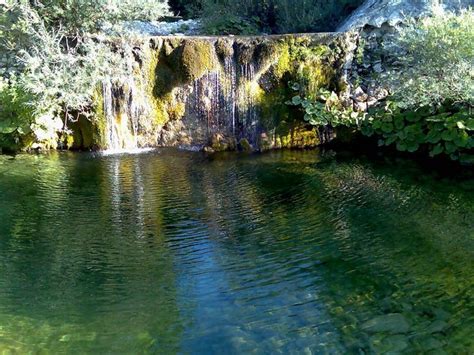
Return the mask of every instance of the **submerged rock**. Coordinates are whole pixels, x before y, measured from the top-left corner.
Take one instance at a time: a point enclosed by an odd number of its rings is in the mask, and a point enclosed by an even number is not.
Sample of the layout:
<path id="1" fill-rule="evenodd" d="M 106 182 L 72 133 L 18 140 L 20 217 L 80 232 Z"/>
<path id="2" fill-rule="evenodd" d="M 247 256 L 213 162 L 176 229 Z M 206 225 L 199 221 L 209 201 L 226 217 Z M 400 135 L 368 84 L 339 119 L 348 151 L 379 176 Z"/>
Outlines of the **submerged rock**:
<path id="1" fill-rule="evenodd" d="M 436 320 L 430 324 L 427 328 L 426 331 L 429 333 L 437 333 L 442 332 L 448 328 L 449 326 L 449 324 L 442 320 Z"/>
<path id="2" fill-rule="evenodd" d="M 385 338 L 382 340 L 380 348 L 378 350 L 383 353 L 390 352 L 399 352 L 404 350 L 408 348 L 409 344 L 409 340 L 408 339 L 405 335 L 402 335 L 398 334 L 400 335 L 395 335 L 389 336 Z"/>
<path id="3" fill-rule="evenodd" d="M 361 328 L 365 331 L 372 333 L 385 333 L 396 334 L 407 333 L 410 329 L 410 325 L 406 318 L 402 314 L 398 313 L 389 314 L 378 316 L 362 324 Z"/>

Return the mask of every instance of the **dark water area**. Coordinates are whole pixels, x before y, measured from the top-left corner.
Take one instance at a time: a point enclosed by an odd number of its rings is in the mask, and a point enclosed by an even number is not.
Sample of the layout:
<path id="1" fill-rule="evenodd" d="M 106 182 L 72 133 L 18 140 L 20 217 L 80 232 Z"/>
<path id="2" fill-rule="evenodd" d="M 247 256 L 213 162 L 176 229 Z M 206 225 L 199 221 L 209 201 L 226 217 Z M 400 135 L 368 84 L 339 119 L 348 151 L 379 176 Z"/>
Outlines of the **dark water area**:
<path id="1" fill-rule="evenodd" d="M 0 353 L 98 353 L 177 353 L 230 354 L 235 353 L 334 354 L 399 352 L 416 353 L 474 353 L 474 179 L 470 171 L 427 167 L 406 159 L 368 159 L 347 154 L 321 154 L 316 151 L 283 151 L 265 154 L 207 156 L 197 153 L 162 150 L 142 154 L 105 156 L 90 154 L 56 153 L 37 155 L 0 156 Z"/>

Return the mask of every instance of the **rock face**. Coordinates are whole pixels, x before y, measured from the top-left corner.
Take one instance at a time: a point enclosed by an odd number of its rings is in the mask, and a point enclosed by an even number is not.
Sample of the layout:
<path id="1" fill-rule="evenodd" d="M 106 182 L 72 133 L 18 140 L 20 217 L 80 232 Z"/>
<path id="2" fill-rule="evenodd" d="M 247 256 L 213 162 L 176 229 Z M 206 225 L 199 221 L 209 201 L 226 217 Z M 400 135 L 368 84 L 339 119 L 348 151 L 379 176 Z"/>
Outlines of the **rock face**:
<path id="1" fill-rule="evenodd" d="M 356 10 L 339 28 L 338 31 L 343 32 L 360 29 L 366 26 L 376 27 L 380 27 L 385 24 L 392 26 L 396 25 L 408 17 L 417 17 L 428 16 L 433 13 L 435 7 L 439 5 L 446 9 L 455 11 L 463 8 L 467 8 L 474 5 L 474 0 L 401 0 L 368 0 Z"/>
<path id="2" fill-rule="evenodd" d="M 325 87 L 341 94 L 347 87 L 344 75 L 347 53 L 353 50 L 354 34 L 310 34 L 300 35 L 249 37 L 147 37 L 134 44 L 132 54 L 123 53 L 131 69 L 130 77 L 120 82 L 104 83 L 103 88 L 96 100 L 96 119 L 92 122 L 91 132 L 101 131 L 100 140 L 85 145 L 89 140 L 76 136 L 77 148 L 103 148 L 119 150 L 146 147 L 170 146 L 211 151 L 232 150 L 264 150 L 283 147 L 312 147 L 318 145 L 325 135 L 320 135 L 317 129 L 305 123 L 300 110 L 285 103 L 297 94 L 288 86 L 289 82 L 296 81 L 303 83 L 308 92 L 317 92 L 318 88 Z"/>

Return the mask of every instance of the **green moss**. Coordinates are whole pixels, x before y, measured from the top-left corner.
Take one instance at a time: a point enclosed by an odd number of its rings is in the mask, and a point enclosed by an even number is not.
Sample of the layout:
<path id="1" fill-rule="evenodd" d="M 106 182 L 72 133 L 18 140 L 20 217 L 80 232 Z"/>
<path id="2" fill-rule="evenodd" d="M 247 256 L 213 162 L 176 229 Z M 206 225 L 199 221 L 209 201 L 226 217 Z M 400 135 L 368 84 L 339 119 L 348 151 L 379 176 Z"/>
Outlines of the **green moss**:
<path id="1" fill-rule="evenodd" d="M 216 52 L 220 59 L 224 59 L 233 56 L 234 52 L 233 46 L 233 42 L 222 38 L 220 38 L 216 41 L 215 46 Z"/>
<path id="2" fill-rule="evenodd" d="M 182 43 L 182 40 L 178 38 L 169 38 L 165 40 L 163 44 L 163 48 L 165 56 L 170 56 L 175 50 L 175 49 L 179 48 Z"/>
<path id="3" fill-rule="evenodd" d="M 337 86 L 336 73 L 334 67 L 334 58 L 332 58 L 332 50 L 326 45 L 315 45 L 306 37 L 299 37 L 295 38 L 289 37 L 281 41 L 277 46 L 278 59 L 273 68 L 273 71 L 276 79 L 281 80 L 292 81 L 300 83 L 303 90 L 308 94 L 315 93 L 322 87 L 329 88 Z"/>
<path id="4" fill-rule="evenodd" d="M 182 118 L 184 116 L 186 109 L 186 107 L 184 103 L 182 102 L 177 102 L 175 103 L 171 103 L 173 104 L 168 107 L 168 113 L 170 118 L 174 120 L 178 120 Z"/>
<path id="5" fill-rule="evenodd" d="M 276 137 L 276 147 L 281 148 L 300 148 L 298 149 L 315 147 L 320 144 L 318 132 L 315 127 L 310 127 L 305 124 L 301 122 L 294 122 L 290 124 L 285 122 L 281 124 L 277 131 L 279 132 Z"/>
<path id="6" fill-rule="evenodd" d="M 78 150 L 87 149 L 85 150 L 94 149 L 104 149 L 106 146 L 106 119 L 104 111 L 104 101 L 101 88 L 97 88 L 94 93 L 93 98 L 93 115 L 89 118 L 84 116 L 80 116 L 77 121 L 69 123 L 69 128 L 71 129 L 72 133 L 65 136 L 63 142 L 68 149 L 74 149 Z"/>
<path id="7" fill-rule="evenodd" d="M 239 147 L 241 151 L 246 152 L 251 152 L 253 151 L 253 147 L 252 146 L 246 138 L 242 138 L 239 142 Z"/>
<path id="8" fill-rule="evenodd" d="M 289 88 L 282 84 L 272 89 L 270 92 L 264 92 L 258 99 L 261 115 L 261 124 L 266 130 L 276 128 L 280 123 L 289 119 L 292 108 L 284 103 L 290 98 Z"/>
<path id="9" fill-rule="evenodd" d="M 92 138 L 92 143 L 91 148 L 102 149 L 106 147 L 106 127 L 107 123 L 105 114 L 104 109 L 104 100 L 101 88 L 97 88 L 94 95 L 93 99 L 94 105 L 94 110 L 95 114 L 92 120 L 93 125 Z"/>
<path id="10" fill-rule="evenodd" d="M 277 79 L 281 79 L 286 73 L 290 72 L 291 68 L 291 63 L 290 48 L 286 43 L 282 43 L 284 44 L 281 44 L 278 50 L 279 50 L 278 60 L 276 66 L 275 64 L 274 72 Z"/>
<path id="11" fill-rule="evenodd" d="M 181 54 L 183 74 L 184 74 L 187 81 L 193 81 L 199 79 L 207 72 L 215 69 L 217 63 L 216 62 L 214 52 L 214 48 L 210 42 L 205 40 L 186 40 Z"/>
<path id="12" fill-rule="evenodd" d="M 185 113 L 185 104 L 177 101 L 174 94 L 174 90 L 179 87 L 192 82 L 200 78 L 208 71 L 215 69 L 217 62 L 212 43 L 206 40 L 198 39 L 199 40 L 189 39 L 185 40 L 166 40 L 161 50 L 151 50 L 144 61 L 145 83 L 145 91 L 153 107 L 152 122 L 157 125 L 163 125 L 171 119 L 177 120 L 182 118 Z"/>
<path id="13" fill-rule="evenodd" d="M 180 79 L 174 70 L 170 66 L 170 65 L 177 55 L 175 53 L 172 55 L 167 55 L 163 45 L 163 50 L 150 50 L 143 64 L 144 78 L 144 82 L 145 88 L 143 88 L 148 100 L 151 104 L 152 108 L 152 116 L 149 118 L 154 125 L 163 125 L 170 120 L 170 116 L 168 112 L 168 104 L 172 99 L 172 93 L 173 88 L 179 85 Z"/>
<path id="14" fill-rule="evenodd" d="M 237 60 L 240 65 L 243 65 L 248 64 L 252 62 L 254 57 L 254 46 L 253 44 L 245 43 L 239 43 L 237 53 Z"/>

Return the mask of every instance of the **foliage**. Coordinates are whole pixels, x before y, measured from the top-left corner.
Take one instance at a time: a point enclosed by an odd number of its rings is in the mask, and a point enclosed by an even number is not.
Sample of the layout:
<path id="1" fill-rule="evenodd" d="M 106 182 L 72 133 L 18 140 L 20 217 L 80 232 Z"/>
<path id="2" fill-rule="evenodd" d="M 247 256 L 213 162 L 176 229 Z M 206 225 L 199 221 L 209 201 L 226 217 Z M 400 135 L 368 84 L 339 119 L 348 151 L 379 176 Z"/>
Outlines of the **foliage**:
<path id="1" fill-rule="evenodd" d="M 205 17 L 203 23 L 203 31 L 210 35 L 227 35 L 231 34 L 248 35 L 254 35 L 259 33 L 259 17 L 253 17 L 249 19 L 243 17 L 235 16 L 227 13 L 226 9 L 222 9 L 222 11 L 215 11 L 210 15 Z"/>
<path id="2" fill-rule="evenodd" d="M 176 15 L 181 16 L 185 18 L 190 18 L 197 17 L 201 15 L 203 2 L 202 0 L 169 0 L 169 5 L 171 9 Z"/>
<path id="3" fill-rule="evenodd" d="M 448 155 L 454 160 L 459 159 L 465 161 L 473 159 L 472 150 L 474 146 L 474 117 L 463 106 L 446 104 L 437 108 L 426 106 L 422 107 L 416 110 L 405 110 L 398 104 L 394 102 L 388 102 L 384 108 L 376 110 L 370 114 L 362 126 L 362 133 L 368 136 L 375 134 L 379 137 L 379 145 L 389 146 L 394 143 L 399 151 L 414 152 L 422 148 L 428 150 L 431 157 L 443 153 Z"/>
<path id="4" fill-rule="evenodd" d="M 345 107 L 341 102 L 338 96 L 335 92 L 331 92 L 323 88 L 319 88 L 317 95 L 313 98 L 303 97 L 299 95 L 294 96 L 291 101 L 286 102 L 289 105 L 296 106 L 300 106 L 305 113 L 304 118 L 309 124 L 316 126 L 329 126 L 333 127 L 342 126 L 358 126 L 360 121 L 364 119 L 365 114 L 360 112 L 355 111 L 350 107 Z M 290 83 L 290 87 L 295 91 L 301 91 L 301 85 L 297 83 Z"/>
<path id="5" fill-rule="evenodd" d="M 33 99 L 32 95 L 24 91 L 19 85 L 13 84 L 15 79 L 13 77 L 11 84 L 5 80 L 0 78 L 0 134 L 12 134 L 17 135 L 27 134 L 31 132 L 30 126 L 33 122 L 34 112 L 34 107 L 30 106 L 29 104 Z"/>
<path id="6" fill-rule="evenodd" d="M 2 90 L 1 135 L 13 135 L 17 136 L 33 134 L 38 142 L 52 140 L 62 131 L 68 133 L 68 123 L 76 120 L 80 116 L 89 117 L 92 113 L 94 93 L 103 81 L 119 81 L 132 70 L 113 44 L 105 40 L 103 36 L 90 34 L 106 24 L 115 21 L 139 18 L 151 19 L 168 13 L 164 2 L 148 0 L 132 1 L 46 0 L 32 2 L 33 6 L 26 1 L 10 1 L 8 6 L 0 8 L 0 51 L 16 62 L 17 73 L 14 78 L 4 81 Z"/>
<path id="7" fill-rule="evenodd" d="M 353 10 L 361 4 L 363 0 L 336 0 L 332 1 L 318 0 L 196 0 L 187 2 L 182 0 L 171 0 L 171 6 L 186 13 L 189 5 L 190 12 L 197 11 L 203 16 L 206 30 L 211 33 L 252 34 L 257 32 L 278 33 L 313 32 L 334 30 L 339 22 Z"/>
<path id="8" fill-rule="evenodd" d="M 163 16 L 170 14 L 168 7 L 167 2 L 162 0 L 37 0 L 33 2 L 33 7 L 48 28 L 62 29 L 69 35 L 73 34 L 97 31 L 106 24 L 113 24 L 119 21 L 126 20 L 156 20 Z"/>
<path id="9" fill-rule="evenodd" d="M 438 10 L 434 16 L 420 21 L 410 20 L 407 26 L 400 29 L 400 34 L 394 38 L 392 42 L 386 46 L 387 54 L 396 57 L 399 66 L 387 74 L 385 80 L 391 83 L 394 94 L 394 98 L 406 108 L 415 108 L 419 106 L 441 105 L 446 100 L 474 106 L 474 11 L 466 11 L 456 14 Z"/>
<path id="10" fill-rule="evenodd" d="M 401 35 L 384 47 L 386 57 L 397 57 L 396 71 L 388 73 L 383 79 L 390 84 L 393 94 L 382 106 L 371 110 L 367 113 L 354 111 L 341 103 L 336 93 L 323 86 L 312 93 L 303 91 L 301 83 L 290 83 L 291 88 L 299 93 L 288 104 L 301 107 L 305 114 L 305 120 L 316 126 L 347 126 L 359 129 L 364 135 L 377 137 L 381 146 L 395 145 L 398 150 L 407 152 L 424 151 L 433 156 L 444 154 L 455 160 L 474 163 L 474 118 L 472 106 L 474 101 L 474 15 L 471 11 L 454 14 L 439 12 L 433 18 L 425 19 L 419 22 L 410 21 L 407 27 L 401 29 Z M 318 65 L 312 71 L 317 72 Z M 306 78 L 312 77 L 305 73 Z"/>

